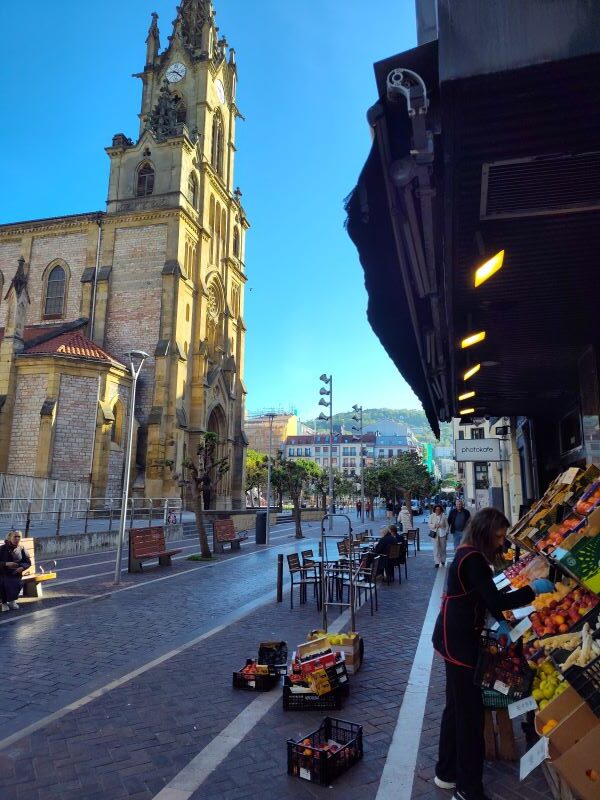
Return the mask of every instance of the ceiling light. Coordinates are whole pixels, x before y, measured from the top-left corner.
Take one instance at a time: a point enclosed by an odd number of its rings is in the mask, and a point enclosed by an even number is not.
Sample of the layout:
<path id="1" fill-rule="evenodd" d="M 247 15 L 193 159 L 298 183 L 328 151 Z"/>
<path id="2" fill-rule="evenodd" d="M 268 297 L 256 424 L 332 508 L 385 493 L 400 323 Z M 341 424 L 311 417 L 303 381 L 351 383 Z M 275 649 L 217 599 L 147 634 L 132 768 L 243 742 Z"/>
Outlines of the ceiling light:
<path id="1" fill-rule="evenodd" d="M 475 412 L 475 408 L 465 408 L 459 410 L 459 415 L 463 416 L 472 414 Z"/>
<path id="2" fill-rule="evenodd" d="M 484 340 L 486 337 L 486 331 L 480 331 L 475 333 L 468 336 L 461 341 L 461 348 L 465 349 Z"/>
<path id="3" fill-rule="evenodd" d="M 464 373 L 463 378 L 464 382 L 470 378 L 478 372 L 481 368 L 481 364 L 476 364 L 476 365 L 470 368 Z"/>
<path id="4" fill-rule="evenodd" d="M 462 394 L 458 397 L 458 401 L 464 401 L 471 398 L 475 396 L 475 391 L 470 391 L 463 394 Z"/>
<path id="5" fill-rule="evenodd" d="M 501 250 L 478 268 L 475 273 L 474 286 L 477 287 L 482 284 L 494 274 L 503 266 L 504 255 L 505 251 Z"/>

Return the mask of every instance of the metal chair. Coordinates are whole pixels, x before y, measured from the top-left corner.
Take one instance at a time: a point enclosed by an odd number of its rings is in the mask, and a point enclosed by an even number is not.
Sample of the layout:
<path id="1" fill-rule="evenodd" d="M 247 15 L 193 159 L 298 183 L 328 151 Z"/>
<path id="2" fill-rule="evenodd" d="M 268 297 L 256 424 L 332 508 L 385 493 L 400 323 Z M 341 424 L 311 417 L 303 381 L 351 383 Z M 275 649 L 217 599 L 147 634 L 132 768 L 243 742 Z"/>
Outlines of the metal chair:
<path id="1" fill-rule="evenodd" d="M 407 554 L 411 543 L 414 547 L 414 555 L 417 556 L 417 546 L 419 535 L 419 528 L 415 529 L 410 529 L 405 532 L 406 541 L 407 545 Z"/>
<path id="2" fill-rule="evenodd" d="M 375 610 L 378 610 L 378 605 L 377 584 L 376 582 L 381 556 L 377 556 L 373 559 L 369 568 L 363 570 L 359 570 L 355 585 L 356 597 L 360 605 L 363 590 L 369 593 L 371 616 L 374 614 L 373 603 L 373 593 L 375 597 Z M 350 594 L 350 587 L 348 583 L 348 598 Z"/>
<path id="3" fill-rule="evenodd" d="M 300 605 L 307 600 L 306 587 L 312 585 L 314 594 L 317 600 L 317 608 L 320 609 L 320 592 L 319 579 L 316 575 L 315 567 L 302 567 L 298 554 L 294 553 L 287 556 L 288 565 L 291 583 L 290 594 L 290 605 L 293 610 L 293 595 L 295 586 L 299 586 L 299 593 Z M 306 574 L 310 571 L 314 572 L 313 575 Z"/>
<path id="4" fill-rule="evenodd" d="M 405 577 L 408 578 L 407 571 L 407 543 L 403 540 L 391 546 L 386 558 L 385 570 L 387 578 L 387 583 L 394 582 L 395 570 L 397 566 L 398 572 L 399 582 L 402 583 L 402 578 L 401 573 L 403 564 L 405 569 Z"/>

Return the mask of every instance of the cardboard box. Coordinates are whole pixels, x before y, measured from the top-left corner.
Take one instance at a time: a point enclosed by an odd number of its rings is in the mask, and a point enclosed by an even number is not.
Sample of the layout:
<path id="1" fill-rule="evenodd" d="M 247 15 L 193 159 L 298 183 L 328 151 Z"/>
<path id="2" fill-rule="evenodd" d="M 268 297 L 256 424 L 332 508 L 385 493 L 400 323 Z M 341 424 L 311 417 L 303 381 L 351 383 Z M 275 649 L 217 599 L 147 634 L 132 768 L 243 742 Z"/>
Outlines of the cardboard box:
<path id="1" fill-rule="evenodd" d="M 550 719 L 556 720 L 560 724 L 585 703 L 578 693 L 571 687 L 570 687 L 553 700 L 541 711 L 536 714 L 535 721 L 536 732 L 540 735 L 543 727 Z"/>
<path id="2" fill-rule="evenodd" d="M 587 524 L 566 538 L 553 554 L 554 558 L 589 589 L 596 594 L 600 594 L 600 509 L 596 509 L 587 518 Z"/>
<path id="3" fill-rule="evenodd" d="M 600 796 L 600 720 L 594 716 L 595 722 L 591 727 L 586 718 L 581 718 L 572 722 L 577 736 L 576 742 L 562 754 L 553 761 L 553 766 L 559 774 L 572 789 L 579 800 L 598 800 Z"/>

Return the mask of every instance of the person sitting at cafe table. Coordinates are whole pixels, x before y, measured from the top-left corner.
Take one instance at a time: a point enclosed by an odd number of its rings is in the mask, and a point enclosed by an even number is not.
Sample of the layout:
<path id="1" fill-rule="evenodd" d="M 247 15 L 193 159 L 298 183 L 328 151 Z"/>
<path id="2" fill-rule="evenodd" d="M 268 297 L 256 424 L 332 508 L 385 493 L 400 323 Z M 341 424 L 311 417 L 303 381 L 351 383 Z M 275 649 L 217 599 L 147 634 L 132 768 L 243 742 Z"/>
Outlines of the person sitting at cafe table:
<path id="1" fill-rule="evenodd" d="M 383 556 L 378 569 L 378 574 L 382 574 L 387 563 L 387 559 L 391 546 L 403 542 L 403 537 L 398 532 L 396 525 L 390 525 L 382 530 L 381 537 L 374 549 L 374 554 Z"/>

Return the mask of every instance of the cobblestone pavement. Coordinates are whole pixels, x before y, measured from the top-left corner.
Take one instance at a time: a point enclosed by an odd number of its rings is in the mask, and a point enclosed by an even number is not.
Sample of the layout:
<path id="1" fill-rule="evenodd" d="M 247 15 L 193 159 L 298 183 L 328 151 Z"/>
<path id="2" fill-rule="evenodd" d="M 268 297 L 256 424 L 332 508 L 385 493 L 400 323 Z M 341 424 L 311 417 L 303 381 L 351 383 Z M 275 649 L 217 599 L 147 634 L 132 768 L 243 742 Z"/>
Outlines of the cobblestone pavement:
<path id="1" fill-rule="evenodd" d="M 4 800 L 150 800 L 257 698 L 257 694 L 231 689 L 231 673 L 256 652 L 259 640 L 284 639 L 294 646 L 321 622 L 314 601 L 290 610 L 288 589 L 281 605 L 265 599 L 274 587 L 275 553 L 316 546 L 316 540 L 298 542 L 284 540 L 280 546 L 156 583 L 148 582 L 165 571 L 147 573 L 145 586 L 26 619 L 14 625 L 0 626 L 0 640 L 5 668 L 0 693 L 0 739 L 106 684 L 162 655 L 164 660 L 28 735 L 21 736 L 0 750 L 0 797 Z M 278 689 L 275 704 L 194 793 L 193 799 L 291 798 L 337 797 L 347 799 L 375 798 L 418 642 L 435 575 L 428 552 L 409 558 L 409 581 L 379 587 L 380 610 L 371 618 L 367 605 L 357 614 L 357 626 L 365 638 L 366 657 L 361 671 L 351 679 L 351 694 L 339 716 L 364 725 L 365 758 L 327 789 L 287 776 L 286 739 L 300 737 L 317 727 L 324 713 L 283 712 Z M 433 788 L 432 780 L 443 687 L 441 664 L 434 662 L 412 797 L 442 800 L 450 795 Z M 486 777 L 498 800 L 546 800 L 551 797 L 538 774 L 519 785 L 513 764 L 491 766 Z M 190 646 L 190 641 L 219 627 L 212 635 Z M 419 735 L 420 720 L 415 720 L 415 736 Z M 242 607 L 254 601 L 251 611 Z"/>

